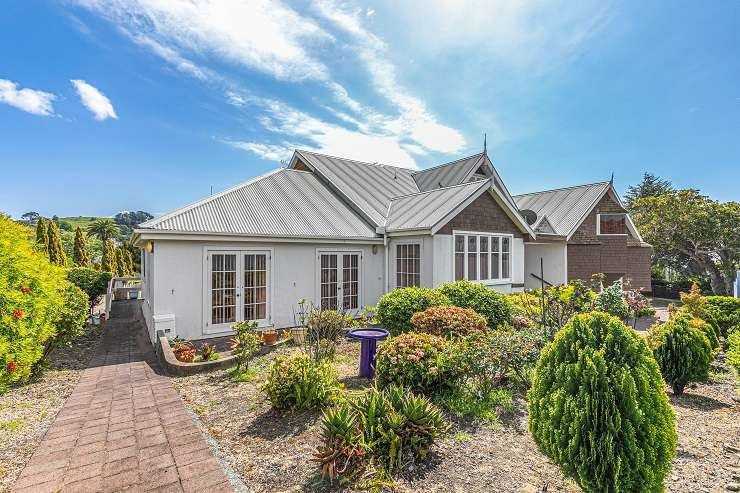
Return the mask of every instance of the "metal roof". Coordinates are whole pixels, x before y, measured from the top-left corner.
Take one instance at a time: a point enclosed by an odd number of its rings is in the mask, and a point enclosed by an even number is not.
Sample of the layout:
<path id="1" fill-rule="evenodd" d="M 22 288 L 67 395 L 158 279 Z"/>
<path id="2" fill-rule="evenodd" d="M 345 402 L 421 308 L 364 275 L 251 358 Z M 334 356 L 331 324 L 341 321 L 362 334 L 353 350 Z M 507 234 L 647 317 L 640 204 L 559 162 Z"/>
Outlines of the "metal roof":
<path id="1" fill-rule="evenodd" d="M 413 177 L 420 191 L 426 191 L 442 187 L 447 187 L 460 184 L 465 180 L 468 175 L 484 163 L 484 154 L 480 153 L 475 155 L 463 158 L 455 161 L 430 168 L 414 173 Z"/>
<path id="2" fill-rule="evenodd" d="M 296 150 L 296 154 L 305 161 L 308 166 L 315 169 L 328 180 L 329 184 L 335 188 L 336 192 L 343 195 L 366 215 L 375 226 L 382 226 L 385 222 L 388 206 L 392 198 L 420 191 L 412 177 L 412 170 L 380 164 L 374 164 L 320 154 L 302 150 Z"/>
<path id="3" fill-rule="evenodd" d="M 596 183 L 514 196 L 517 207 L 521 210 L 530 209 L 536 212 L 539 217 L 545 216 L 557 235 L 569 236 L 571 232 L 577 228 L 599 199 L 611 186 L 609 182 Z"/>
<path id="4" fill-rule="evenodd" d="M 139 228 L 166 231 L 218 233 L 229 233 L 241 235 L 302 237 L 319 238 L 377 238 L 375 230 L 336 195 L 329 192 L 316 176 L 309 172 L 282 168 L 160 217 L 141 224 Z"/>
<path id="5" fill-rule="evenodd" d="M 390 232 L 406 230 L 421 230 L 431 229 L 468 199 L 477 197 L 479 191 L 490 189 L 491 180 L 481 180 L 470 183 L 426 191 L 395 198 L 390 202 L 386 231 Z"/>

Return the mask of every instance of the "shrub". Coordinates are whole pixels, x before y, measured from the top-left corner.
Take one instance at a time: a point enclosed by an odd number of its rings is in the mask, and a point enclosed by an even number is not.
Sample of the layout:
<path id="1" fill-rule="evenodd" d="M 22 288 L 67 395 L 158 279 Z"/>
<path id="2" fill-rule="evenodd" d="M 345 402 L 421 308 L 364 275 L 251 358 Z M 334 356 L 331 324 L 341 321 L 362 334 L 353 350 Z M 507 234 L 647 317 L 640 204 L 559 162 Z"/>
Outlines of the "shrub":
<path id="1" fill-rule="evenodd" d="M 528 292 L 521 292 L 507 295 L 507 299 L 511 307 L 513 317 L 514 316 L 523 316 L 532 319 L 541 319 L 542 305 L 540 297 Z"/>
<path id="2" fill-rule="evenodd" d="M 543 351 L 536 367 L 532 387 L 528 394 L 529 408 L 529 428 L 540 449 L 576 480 L 583 490 L 588 492 L 615 491 L 661 491 L 664 477 L 668 470 L 676 448 L 675 416 L 669 405 L 658 366 L 640 335 L 624 326 L 619 320 L 602 313 L 575 315 Z"/>
<path id="3" fill-rule="evenodd" d="M 394 384 L 404 386 L 413 390 L 427 395 L 442 394 L 453 388 L 461 375 L 460 368 L 452 357 L 452 347 L 450 343 L 440 337 L 429 334 L 409 332 L 388 339 L 378 350 L 376 357 L 376 378 L 380 385 Z"/>
<path id="4" fill-rule="evenodd" d="M 106 294 L 109 282 L 113 276 L 110 272 L 98 271 L 94 269 L 82 267 L 76 267 L 69 269 L 67 275 L 67 279 L 81 289 L 87 294 L 89 302 L 89 310 L 91 311 L 103 295 Z"/>
<path id="5" fill-rule="evenodd" d="M 307 317 L 306 348 L 309 355 L 316 361 L 324 359 L 333 359 L 335 355 L 337 342 L 344 333 L 344 328 L 351 324 L 351 317 L 343 313 L 337 311 L 312 308 Z"/>
<path id="6" fill-rule="evenodd" d="M 78 287 L 68 282 L 64 282 L 63 303 L 59 314 L 55 324 L 56 329 L 55 334 L 46 341 L 41 357 L 34 367 L 34 372 L 38 372 L 45 364 L 47 359 L 53 350 L 61 346 L 69 344 L 83 334 L 86 321 L 89 315 L 89 302 L 87 294 Z"/>
<path id="7" fill-rule="evenodd" d="M 64 303 L 64 290 L 67 285 L 63 269 L 50 264 L 46 255 L 37 251 L 32 240 L 32 230 L 0 215 L 0 392 L 4 392 L 11 383 L 25 380 L 30 376 L 33 365 L 42 357 L 44 345 L 56 333 L 56 324 L 60 319 Z"/>
<path id="8" fill-rule="evenodd" d="M 684 292 L 679 293 L 682 305 L 677 312 L 679 314 L 687 314 L 694 318 L 698 318 L 707 322 L 712 326 L 715 332 L 715 336 L 718 337 L 722 334 L 722 329 L 719 321 L 722 317 L 721 309 L 716 306 L 710 305 L 707 301 L 707 297 L 702 295 L 698 284 L 693 283 L 688 293 Z"/>
<path id="9" fill-rule="evenodd" d="M 706 336 L 710 344 L 711 350 L 720 350 L 720 343 L 717 332 L 713 326 L 710 323 L 698 318 L 690 317 L 689 322 L 689 326 L 700 331 Z"/>
<path id="10" fill-rule="evenodd" d="M 215 349 L 215 345 L 208 343 L 203 343 L 200 348 L 201 356 L 202 361 L 209 361 L 213 360 L 218 359 L 218 354 Z"/>
<path id="11" fill-rule="evenodd" d="M 622 288 L 622 282 L 619 280 L 614 282 L 611 286 L 604 288 L 596 297 L 594 309 L 617 317 L 624 321 L 629 315 L 629 309 L 623 297 Z"/>
<path id="12" fill-rule="evenodd" d="M 267 378 L 262 388 L 274 407 L 283 409 L 300 410 L 323 407 L 334 402 L 340 393 L 341 386 L 338 382 L 336 373 L 331 362 L 327 360 L 315 361 L 304 352 L 298 352 L 288 357 L 280 356 L 276 358 L 270 366 Z"/>
<path id="13" fill-rule="evenodd" d="M 185 342 L 181 343 L 176 343 L 173 348 L 173 352 L 177 360 L 182 362 L 191 363 L 193 362 L 195 357 L 196 351 L 195 347 L 189 342 Z"/>
<path id="14" fill-rule="evenodd" d="M 379 300 L 377 307 L 377 318 L 380 324 L 394 335 L 412 330 L 411 319 L 415 313 L 423 311 L 432 306 L 442 306 L 451 304 L 449 298 L 434 289 L 410 287 L 397 289 L 386 294 Z"/>
<path id="15" fill-rule="evenodd" d="M 722 336 L 727 337 L 730 327 L 740 326 L 740 298 L 728 296 L 707 296 L 705 298 L 707 307 L 711 308 L 714 314 Z"/>
<path id="16" fill-rule="evenodd" d="M 728 363 L 735 368 L 736 372 L 740 375 L 740 330 L 735 330 L 728 336 L 727 341 L 728 345 L 727 358 Z"/>
<path id="17" fill-rule="evenodd" d="M 664 379 L 672 388 L 675 395 L 681 395 L 686 384 L 697 381 L 702 381 L 707 378 L 712 358 L 712 352 L 710 343 L 705 334 L 701 331 L 691 326 L 691 316 L 683 315 L 670 320 L 660 327 L 657 337 L 657 346 L 654 350 L 654 354 Z"/>
<path id="18" fill-rule="evenodd" d="M 449 299 L 452 305 L 464 308 L 472 309 L 485 318 L 489 328 L 494 329 L 503 324 L 510 324 L 512 315 L 511 307 L 505 295 L 483 285 L 464 280 L 451 283 L 442 284 L 438 290 Z"/>
<path id="19" fill-rule="evenodd" d="M 256 321 L 245 321 L 234 324 L 233 329 L 237 332 L 231 339 L 231 348 L 237 359 L 237 366 L 235 372 L 238 373 L 243 369 L 248 372 L 250 363 L 260 346 L 260 339 L 255 330 L 258 325 Z"/>
<path id="20" fill-rule="evenodd" d="M 322 421 L 322 443 L 314 454 L 314 459 L 322 468 L 322 477 L 333 479 L 338 476 L 347 481 L 355 481 L 370 465 L 381 475 L 386 472 L 400 472 L 408 464 L 426 457 L 430 448 L 438 438 L 447 432 L 449 428 L 438 408 L 425 397 L 416 395 L 403 388 L 391 385 L 380 391 L 374 387 L 335 408 L 325 412 Z"/>
<path id="21" fill-rule="evenodd" d="M 439 336 L 452 337 L 463 337 L 478 332 L 487 331 L 486 319 L 471 309 L 449 306 L 442 306 L 440 307 L 431 307 L 422 312 L 419 312 L 413 315 L 411 322 L 416 332 L 421 332 Z"/>

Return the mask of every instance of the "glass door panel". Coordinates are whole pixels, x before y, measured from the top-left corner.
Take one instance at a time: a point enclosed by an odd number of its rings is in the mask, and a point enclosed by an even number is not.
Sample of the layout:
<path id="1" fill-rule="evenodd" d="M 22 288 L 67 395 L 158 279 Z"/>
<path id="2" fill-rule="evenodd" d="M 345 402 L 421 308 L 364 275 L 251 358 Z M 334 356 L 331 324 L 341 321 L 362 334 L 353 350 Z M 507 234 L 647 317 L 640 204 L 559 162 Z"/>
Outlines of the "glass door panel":
<path id="1" fill-rule="evenodd" d="M 244 264 L 244 281 L 243 285 L 244 297 L 244 312 L 243 319 L 250 321 L 267 319 L 268 291 L 267 278 L 268 280 L 267 261 L 267 253 L 248 253 L 243 256 Z"/>
<path id="2" fill-rule="evenodd" d="M 337 310 L 338 306 L 338 254 L 328 253 L 324 253 L 320 255 L 320 303 L 321 309 L 332 310 Z"/>
<path id="3" fill-rule="evenodd" d="M 229 253 L 211 254 L 211 325 L 218 325 L 236 322 L 237 306 L 236 266 L 237 260 L 237 255 Z"/>
<path id="4" fill-rule="evenodd" d="M 359 307 L 359 254 L 343 254 L 342 288 L 343 306 L 343 310 L 357 310 Z"/>

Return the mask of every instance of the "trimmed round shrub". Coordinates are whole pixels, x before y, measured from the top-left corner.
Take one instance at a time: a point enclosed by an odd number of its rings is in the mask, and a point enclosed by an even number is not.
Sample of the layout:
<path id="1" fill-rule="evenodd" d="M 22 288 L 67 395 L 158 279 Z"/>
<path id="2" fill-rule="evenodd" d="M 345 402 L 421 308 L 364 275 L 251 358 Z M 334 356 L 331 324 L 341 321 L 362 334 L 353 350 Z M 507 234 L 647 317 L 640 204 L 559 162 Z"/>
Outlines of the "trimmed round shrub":
<path id="1" fill-rule="evenodd" d="M 379 385 L 396 384 L 429 395 L 441 394 L 455 386 L 459 373 L 459 368 L 446 356 L 450 345 L 445 339 L 431 334 L 408 332 L 388 339 L 378 350 L 376 357 L 376 377 Z"/>
<path id="2" fill-rule="evenodd" d="M 539 448 L 555 462 L 587 492 L 646 491 L 662 491 L 664 478 L 668 471 L 676 448 L 675 416 L 669 404 L 659 369 L 642 337 L 622 324 L 620 320 L 604 313 L 576 314 L 557 334 L 553 342 L 544 349 L 536 366 L 532 387 L 529 392 L 529 429 Z"/>
<path id="3" fill-rule="evenodd" d="M 705 296 L 706 305 L 710 310 L 722 335 L 727 337 L 729 333 L 729 329 L 735 326 L 740 326 L 740 298 L 728 296 Z"/>
<path id="4" fill-rule="evenodd" d="M 736 372 L 740 375 L 740 329 L 736 329 L 730 333 L 727 339 L 728 349 L 726 354 L 728 363 L 735 368 Z"/>
<path id="5" fill-rule="evenodd" d="M 717 331 L 710 323 L 704 320 L 694 317 L 690 317 L 689 326 L 702 332 L 706 336 L 710 343 L 711 350 L 718 350 L 720 347 L 720 342 Z"/>
<path id="6" fill-rule="evenodd" d="M 415 331 L 445 337 L 463 337 L 473 333 L 482 332 L 487 330 L 486 319 L 471 309 L 452 306 L 442 306 L 440 307 L 431 307 L 422 312 L 419 312 L 413 315 L 411 322 Z"/>
<path id="7" fill-rule="evenodd" d="M 441 285 L 438 290 L 450 300 L 452 305 L 473 310 L 485 318 L 489 328 L 494 329 L 502 325 L 511 323 L 512 313 L 512 309 L 510 304 L 505 295 L 493 289 L 480 284 L 464 280 L 451 283 L 446 283 Z"/>
<path id="8" fill-rule="evenodd" d="M 64 292 L 68 285 L 63 268 L 51 265 L 46 255 L 37 251 L 32 240 L 33 232 L 30 228 L 17 224 L 5 216 L 0 215 L 0 394 L 12 383 L 25 381 L 31 374 L 33 367 L 42 357 L 46 343 L 55 336 L 57 322 L 61 319 L 64 306 Z"/>
<path id="9" fill-rule="evenodd" d="M 276 358 L 270 366 L 267 378 L 261 388 L 271 402 L 273 406 L 283 409 L 302 410 L 313 408 L 320 408 L 335 402 L 342 388 L 338 382 L 336 373 L 332 364 L 329 360 L 316 361 L 304 352 L 296 352 L 289 357 L 281 356 Z"/>
<path id="10" fill-rule="evenodd" d="M 675 395 L 681 395 L 684 388 L 688 383 L 706 380 L 712 360 L 712 351 L 710 341 L 702 331 L 691 326 L 692 318 L 688 316 L 678 316 L 666 322 L 659 330 L 657 336 L 657 346 L 653 351 L 664 379 L 672 388 Z"/>
<path id="11" fill-rule="evenodd" d="M 377 317 L 381 326 L 395 334 L 412 330 L 411 318 L 415 313 L 423 311 L 432 306 L 442 306 L 452 304 L 449 298 L 437 291 L 427 288 L 410 287 L 397 289 L 386 294 L 379 300 L 377 307 Z"/>

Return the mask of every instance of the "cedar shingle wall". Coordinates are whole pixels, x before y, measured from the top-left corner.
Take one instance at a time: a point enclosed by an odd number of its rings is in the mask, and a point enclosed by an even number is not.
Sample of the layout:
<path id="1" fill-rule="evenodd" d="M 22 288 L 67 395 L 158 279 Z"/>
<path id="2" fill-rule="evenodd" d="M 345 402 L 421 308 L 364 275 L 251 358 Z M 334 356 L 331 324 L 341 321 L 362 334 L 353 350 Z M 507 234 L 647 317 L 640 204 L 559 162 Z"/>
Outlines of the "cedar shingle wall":
<path id="1" fill-rule="evenodd" d="M 459 230 L 504 233 L 509 233 L 519 238 L 523 236 L 516 224 L 512 221 L 489 193 L 483 193 L 455 217 L 438 231 L 438 234 L 451 234 L 453 230 Z"/>
<path id="2" fill-rule="evenodd" d="M 629 234 L 625 236 L 596 236 L 597 213 L 625 212 L 623 208 L 607 194 L 596 206 L 586 218 L 573 235 L 567 245 L 568 269 L 568 279 L 576 279 L 589 280 L 594 273 L 606 273 L 609 280 L 617 278 L 622 275 L 630 281 L 630 287 L 651 291 L 650 275 L 651 257 L 652 248 L 639 246 L 639 242 Z"/>

